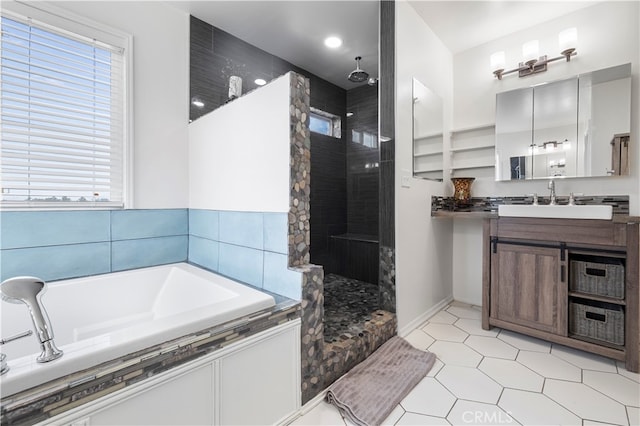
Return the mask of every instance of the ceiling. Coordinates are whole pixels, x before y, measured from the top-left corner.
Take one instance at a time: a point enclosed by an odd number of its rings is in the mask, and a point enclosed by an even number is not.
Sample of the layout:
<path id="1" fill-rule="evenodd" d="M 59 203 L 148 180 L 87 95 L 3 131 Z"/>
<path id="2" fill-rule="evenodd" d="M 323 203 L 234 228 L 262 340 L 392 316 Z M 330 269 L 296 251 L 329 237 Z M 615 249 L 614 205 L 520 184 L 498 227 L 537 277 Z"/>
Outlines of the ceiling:
<path id="1" fill-rule="evenodd" d="M 410 0 L 409 3 L 452 53 L 455 54 L 507 35 L 539 24 L 599 2 L 594 0 L 586 1 L 451 1 L 440 1 Z"/>
<path id="2" fill-rule="evenodd" d="M 370 0 L 347 1 L 313 0 L 283 1 L 221 1 L 168 1 L 174 6 L 249 43 L 313 73 L 322 78 L 348 90 L 358 85 L 347 80 L 347 75 L 356 68 L 355 57 L 362 56 L 360 66 L 374 78 L 378 78 L 378 2 Z M 596 1 L 456 1 L 408 0 L 410 4 L 448 48 L 454 54 L 587 6 L 594 5 Z M 328 35 L 339 35 L 343 40 L 343 44 L 339 49 L 331 50 L 324 46 L 323 41 Z"/>

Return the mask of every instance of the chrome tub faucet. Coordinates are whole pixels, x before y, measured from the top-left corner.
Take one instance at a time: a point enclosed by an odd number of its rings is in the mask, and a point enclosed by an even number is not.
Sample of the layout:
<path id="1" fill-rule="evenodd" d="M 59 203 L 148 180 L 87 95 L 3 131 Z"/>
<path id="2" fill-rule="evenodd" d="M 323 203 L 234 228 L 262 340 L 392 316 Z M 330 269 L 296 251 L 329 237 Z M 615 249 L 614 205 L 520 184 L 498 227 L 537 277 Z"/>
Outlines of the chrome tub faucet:
<path id="1" fill-rule="evenodd" d="M 0 283 L 0 297 L 5 301 L 18 304 L 23 303 L 27 305 L 34 326 L 34 330 L 41 346 L 42 352 L 36 359 L 40 363 L 52 361 L 62 356 L 63 352 L 56 347 L 53 340 L 53 331 L 47 314 L 43 304 L 42 305 L 41 297 L 46 286 L 45 282 L 39 278 L 24 276 L 11 278 Z"/>

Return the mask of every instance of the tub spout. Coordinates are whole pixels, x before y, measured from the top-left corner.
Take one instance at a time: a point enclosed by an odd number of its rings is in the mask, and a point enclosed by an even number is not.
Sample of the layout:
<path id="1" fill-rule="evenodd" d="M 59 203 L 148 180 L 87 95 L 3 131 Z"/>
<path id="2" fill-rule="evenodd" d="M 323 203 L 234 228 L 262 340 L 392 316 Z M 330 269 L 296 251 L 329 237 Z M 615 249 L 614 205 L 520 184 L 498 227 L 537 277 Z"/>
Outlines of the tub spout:
<path id="1" fill-rule="evenodd" d="M 34 330 L 41 345 L 42 353 L 37 357 L 37 361 L 41 363 L 52 361 L 62 356 L 63 352 L 56 347 L 53 340 L 53 331 L 47 314 L 41 300 L 41 296 L 46 288 L 45 282 L 39 278 L 26 276 L 10 278 L 4 281 L 0 284 L 0 295 L 4 301 L 11 303 L 23 303 L 27 305 L 32 320 L 34 325 Z"/>

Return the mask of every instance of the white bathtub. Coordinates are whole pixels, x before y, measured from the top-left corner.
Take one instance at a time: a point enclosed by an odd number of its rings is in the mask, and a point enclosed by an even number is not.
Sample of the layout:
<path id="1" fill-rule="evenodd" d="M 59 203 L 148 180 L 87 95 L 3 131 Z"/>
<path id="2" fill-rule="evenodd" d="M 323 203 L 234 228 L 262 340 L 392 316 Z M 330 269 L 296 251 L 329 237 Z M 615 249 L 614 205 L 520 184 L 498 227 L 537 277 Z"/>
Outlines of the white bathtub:
<path id="1" fill-rule="evenodd" d="M 41 364 L 34 361 L 40 353 L 40 345 L 35 335 L 0 346 L 0 351 L 6 354 L 10 370 L 0 377 L 0 390 L 4 397 L 40 384 L 155 345 L 236 319 L 275 305 L 273 297 L 229 279 L 185 263 L 174 264 L 49 283 L 42 299 L 49 316 L 53 331 L 55 344 L 65 353 L 62 357 L 52 362 Z M 5 338 L 33 328 L 26 304 L 9 304 L 3 300 L 0 304 L 1 337 Z"/>

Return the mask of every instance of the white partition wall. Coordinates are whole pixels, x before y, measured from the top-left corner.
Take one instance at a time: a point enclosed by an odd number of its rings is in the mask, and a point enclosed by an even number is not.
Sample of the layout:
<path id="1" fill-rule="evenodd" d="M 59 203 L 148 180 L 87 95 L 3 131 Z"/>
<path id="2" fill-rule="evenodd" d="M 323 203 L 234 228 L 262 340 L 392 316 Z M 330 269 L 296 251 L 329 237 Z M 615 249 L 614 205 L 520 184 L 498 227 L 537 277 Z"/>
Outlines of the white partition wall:
<path id="1" fill-rule="evenodd" d="M 189 124 L 189 208 L 217 210 L 267 212 L 289 212 L 289 183 L 290 133 L 289 124 L 290 78 L 287 74 L 254 91 L 238 98 Z"/>

